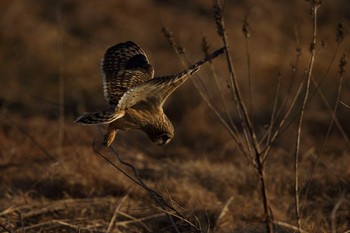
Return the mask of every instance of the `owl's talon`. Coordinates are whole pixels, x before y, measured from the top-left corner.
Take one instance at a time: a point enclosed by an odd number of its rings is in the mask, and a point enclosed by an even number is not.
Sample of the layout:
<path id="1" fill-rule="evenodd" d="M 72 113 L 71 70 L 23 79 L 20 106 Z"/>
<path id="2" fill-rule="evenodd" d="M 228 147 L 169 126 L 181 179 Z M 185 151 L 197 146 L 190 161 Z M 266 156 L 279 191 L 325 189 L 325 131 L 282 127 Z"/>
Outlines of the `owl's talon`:
<path id="1" fill-rule="evenodd" d="M 108 135 L 107 133 L 104 137 L 103 141 L 103 145 L 107 147 L 109 147 L 111 145 L 112 141 L 110 139 L 109 141 Z"/>
<path id="2" fill-rule="evenodd" d="M 104 137 L 103 141 L 103 145 L 109 147 L 112 143 L 114 140 L 116 134 L 116 130 L 111 128 L 112 127 L 109 127 L 107 132 L 105 136 Z"/>

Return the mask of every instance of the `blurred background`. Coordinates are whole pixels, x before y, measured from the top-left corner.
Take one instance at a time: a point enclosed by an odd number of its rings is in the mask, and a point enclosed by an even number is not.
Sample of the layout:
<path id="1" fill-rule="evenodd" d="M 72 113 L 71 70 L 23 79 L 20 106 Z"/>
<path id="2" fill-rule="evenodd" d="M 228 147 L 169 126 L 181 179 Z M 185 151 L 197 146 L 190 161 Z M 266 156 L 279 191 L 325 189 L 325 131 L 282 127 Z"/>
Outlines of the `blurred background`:
<path id="1" fill-rule="evenodd" d="M 31 2 L 20 0 L 1 2 L 1 88 L 1 103 L 7 105 L 10 110 L 24 116 L 35 115 L 57 117 L 57 108 L 59 97 L 59 80 L 63 79 L 64 85 L 65 115 L 74 117 L 83 110 L 104 106 L 100 69 L 100 61 L 105 50 L 116 43 L 131 40 L 140 45 L 146 52 L 158 75 L 176 72 L 184 69 L 161 32 L 163 26 L 169 27 L 174 33 L 175 37 L 186 50 L 192 62 L 202 58 L 201 39 L 206 36 L 213 50 L 223 46 L 217 35 L 212 13 L 211 1 L 199 0 L 188 2 L 171 0 L 161 1 L 104 1 L 103 3 L 95 1 L 40 1 Z M 244 35 L 241 30 L 245 18 L 249 21 L 251 38 L 249 39 L 253 81 L 253 89 L 257 99 L 269 102 L 274 94 L 274 83 L 279 72 L 288 77 L 296 56 L 296 48 L 301 47 L 303 55 L 300 70 L 304 68 L 311 35 L 311 23 L 308 2 L 296 1 L 270 1 L 266 2 L 248 1 L 224 1 L 224 14 L 231 42 L 232 54 L 240 81 L 247 80 L 247 67 Z M 329 64 L 335 48 L 336 30 L 338 22 L 346 25 L 349 19 L 350 4 L 345 0 L 325 1 L 319 13 L 319 43 L 324 42 L 326 48 L 320 50 L 317 59 L 315 77 L 322 74 Z M 176 99 L 193 89 L 189 81 L 185 86 L 178 91 Z M 348 51 L 349 43 L 347 39 L 340 49 L 339 54 Z M 328 74 L 329 83 L 335 83 L 336 73 Z M 337 70 L 338 60 L 336 60 L 332 72 Z M 200 74 L 206 79 L 206 69 Z M 195 105 L 200 103 L 191 103 L 191 109 Z M 180 107 L 188 104 L 181 102 Z M 260 102 L 255 105 L 265 104 Z"/>
<path id="2" fill-rule="evenodd" d="M 106 49 L 118 43 L 131 40 L 143 48 L 155 70 L 156 76 L 178 72 L 185 69 L 162 33 L 162 27 L 168 27 L 173 31 L 174 37 L 185 50 L 189 61 L 194 62 L 204 57 L 201 44 L 203 37 L 207 38 L 211 51 L 224 46 L 217 34 L 210 0 L 134 0 L 130 1 L 114 0 L 97 1 L 93 0 L 76 1 L 68 0 L 1 0 L 0 5 L 0 153 L 1 169 L 8 175 L 1 178 L 0 201 L 8 207 L 22 202 L 19 196 L 35 189 L 37 197 L 52 199 L 116 195 L 126 193 L 130 184 L 116 185 L 123 177 L 110 182 L 109 177 L 116 172 L 93 155 L 91 147 L 93 140 L 100 140 L 99 131 L 93 127 L 85 127 L 74 124 L 74 119 L 85 111 L 94 111 L 105 108 L 100 70 L 101 59 Z M 140 132 L 121 133 L 116 140 L 118 149 L 144 169 L 146 179 L 162 184 L 173 184 L 171 190 L 180 203 L 190 203 L 195 210 L 201 209 L 201 205 L 191 203 L 199 195 L 203 203 L 211 203 L 207 210 L 217 214 L 219 206 L 235 193 L 237 204 L 250 197 L 255 201 L 243 205 L 241 214 L 235 213 L 233 219 L 253 220 L 262 216 L 255 209 L 259 201 L 254 173 L 246 160 L 239 154 L 229 135 L 198 94 L 192 82 L 188 81 L 169 98 L 165 106 L 165 111 L 174 124 L 176 135 L 172 143 L 164 147 L 155 146 Z M 300 0 L 266 1 L 246 0 L 225 0 L 223 4 L 225 18 L 233 60 L 245 101 L 249 102 L 247 44 L 250 57 L 252 104 L 255 126 L 263 130 L 270 119 L 279 76 L 281 80 L 281 97 L 286 91 L 290 83 L 294 83 L 293 91 L 302 78 L 307 65 L 312 29 L 309 2 Z M 314 76 L 315 80 L 322 81 L 321 90 L 332 107 L 335 103 L 339 80 L 338 66 L 341 55 L 349 55 L 350 41 L 347 36 L 339 45 L 336 41 L 337 35 L 337 25 L 342 24 L 346 36 L 350 20 L 350 2 L 346 0 L 324 1 L 319 11 L 318 26 L 318 40 Z M 344 180 L 349 180 L 348 152 L 349 146 L 341 133 L 335 128 L 328 140 L 327 157 L 323 164 L 333 164 L 331 171 L 337 170 L 336 175 L 321 173 L 313 195 L 317 196 L 317 190 L 327 187 L 335 187 L 325 194 L 330 200 L 337 195 L 337 188 L 341 187 L 346 190 Z M 322 98 L 316 94 L 308 106 L 302 148 L 305 153 L 305 170 L 300 175 L 306 178 L 315 160 L 314 153 L 324 138 L 331 116 Z M 271 177 L 273 204 L 280 207 L 275 216 L 286 219 L 293 219 L 292 190 L 290 173 L 286 173 L 284 178 Z M 282 155 L 271 158 L 271 164 L 280 164 L 270 169 L 271 174 L 283 174 L 292 163 L 294 140 L 293 133 L 285 133 L 272 154 Z M 220 93 L 214 87 L 210 68 L 206 64 L 199 72 L 200 77 L 219 104 Z M 339 120 L 346 136 L 350 133 L 349 108 L 340 103 L 338 111 Z M 226 61 L 222 56 L 213 61 L 223 86 L 226 87 L 227 72 Z M 350 82 L 348 71 L 344 77 L 340 100 L 346 104 L 350 104 Z M 241 28 L 247 19 L 251 36 L 247 40 Z M 329 213 L 332 200 L 318 213 Z M 319 200 L 310 198 L 309 213 Z M 237 171 L 233 171 L 225 164 L 229 160 Z M 279 206 L 279 200 L 289 197 L 285 205 Z M 57 161 L 66 168 L 61 170 L 54 166 Z M 47 190 L 64 190 L 54 194 Z M 302 52 L 297 63 L 297 50 Z M 38 177 L 37 171 L 42 171 L 44 175 Z M 162 178 L 156 177 L 154 171 L 158 172 Z"/>

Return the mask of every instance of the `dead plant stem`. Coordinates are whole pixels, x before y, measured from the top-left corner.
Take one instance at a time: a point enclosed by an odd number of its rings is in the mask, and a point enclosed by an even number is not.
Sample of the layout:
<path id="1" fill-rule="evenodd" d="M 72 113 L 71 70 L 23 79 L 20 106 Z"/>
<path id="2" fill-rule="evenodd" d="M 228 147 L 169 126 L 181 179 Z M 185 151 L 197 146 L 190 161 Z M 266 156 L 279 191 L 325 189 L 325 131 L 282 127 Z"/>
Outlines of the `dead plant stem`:
<path id="1" fill-rule="evenodd" d="M 228 67 L 229 71 L 229 80 L 232 93 L 235 103 L 237 113 L 241 121 L 243 131 L 246 139 L 248 148 L 253 147 L 255 153 L 260 155 L 259 145 L 249 117 L 247 109 L 241 96 L 236 73 L 233 65 L 233 61 L 230 52 L 230 48 L 227 35 L 225 24 L 222 14 L 222 7 L 219 0 L 214 0 L 214 8 L 216 12 L 221 17 L 218 17 L 217 22 L 220 33 L 219 34 L 223 41 L 224 45 L 226 49 L 226 54 L 225 52 Z M 252 140 L 247 140 L 249 138 Z"/>
<path id="2" fill-rule="evenodd" d="M 339 199 L 333 208 L 331 212 L 331 217 L 330 215 L 331 221 L 331 233 L 336 233 L 336 213 L 339 208 L 341 204 L 344 200 L 344 194 L 345 196 L 344 192 L 343 192 L 340 197 Z"/>
<path id="3" fill-rule="evenodd" d="M 300 143 L 301 139 L 302 127 L 305 111 L 308 100 L 310 89 L 311 77 L 315 59 L 316 46 L 317 38 L 317 12 L 321 4 L 315 1 L 317 0 L 313 0 L 310 4 L 311 4 L 313 24 L 313 33 L 312 40 L 310 46 L 310 55 L 309 62 L 307 70 L 305 93 L 303 100 L 302 106 L 300 112 L 295 145 L 295 150 L 294 159 L 295 157 L 294 165 L 295 185 L 294 183 L 295 193 L 295 208 L 297 221 L 298 231 L 301 232 L 301 227 L 299 191 L 299 165 Z"/>
<path id="4" fill-rule="evenodd" d="M 191 79 L 192 82 L 197 90 L 204 101 L 208 106 L 214 113 L 219 120 L 223 125 L 230 135 L 231 135 L 238 147 L 241 151 L 247 158 L 250 153 L 246 151 L 243 145 L 243 142 L 238 131 L 238 129 L 234 123 L 233 122 L 231 118 L 229 122 L 228 122 L 224 119 L 222 115 L 219 111 L 215 106 L 208 95 L 207 91 L 203 91 L 199 84 Z M 182 48 L 182 51 L 184 51 L 183 47 L 179 46 L 174 39 L 172 31 L 165 27 L 164 26 L 162 30 L 169 43 L 178 57 L 184 67 L 187 68 L 189 62 L 184 53 L 180 53 L 179 48 Z M 248 142 L 246 139 L 247 147 L 249 147 Z"/>
<path id="5" fill-rule="evenodd" d="M 308 195 L 310 185 L 317 167 L 320 162 L 320 158 L 323 153 L 325 145 L 328 140 L 332 127 L 333 129 L 333 124 L 336 123 L 341 133 L 343 129 L 338 120 L 336 116 L 337 110 L 338 110 L 339 102 L 343 85 L 343 83 L 344 73 L 340 72 L 339 82 L 338 85 L 337 96 L 335 101 L 333 111 L 331 108 L 328 102 L 325 98 L 320 88 L 318 88 L 319 95 L 323 98 L 322 99 L 331 113 L 332 117 L 327 130 L 325 137 L 317 154 L 316 162 L 314 164 L 312 168 L 311 173 L 307 181 L 306 189 L 305 194 L 303 201 L 301 205 L 301 210 L 302 210 L 306 199 Z M 348 139 L 346 135 L 347 134 L 343 135 L 343 136 L 348 146 Z M 345 55 L 344 54 L 341 59 L 345 59 Z M 311 80 L 314 81 L 315 83 L 315 80 Z"/>
<path id="6" fill-rule="evenodd" d="M 273 215 L 271 210 L 268 196 L 266 180 L 265 173 L 265 167 L 262 161 L 261 160 L 259 155 L 258 154 L 256 159 L 258 175 L 260 185 L 261 193 L 263 201 L 264 212 L 266 217 L 266 229 L 268 233 L 272 233 L 274 232 L 273 221 Z"/>
<path id="7" fill-rule="evenodd" d="M 253 130 L 254 128 L 254 120 L 253 122 L 254 116 L 253 114 L 254 110 L 253 106 L 252 87 L 252 78 L 251 59 L 249 41 L 249 39 L 248 34 L 245 38 L 246 60 L 247 58 L 247 69 L 248 75 L 247 73 L 248 79 L 248 87 L 249 103 L 249 107 L 250 119 L 252 126 Z M 247 22 L 247 19 L 246 20 Z"/>
<path id="8" fill-rule="evenodd" d="M 221 38 L 226 49 L 226 57 L 229 74 L 230 79 L 229 79 L 233 97 L 237 111 L 239 117 L 241 122 L 245 140 L 246 141 L 248 150 L 253 164 L 258 174 L 263 202 L 264 211 L 266 218 L 266 229 L 268 233 L 274 233 L 273 224 L 273 217 L 269 202 L 265 176 L 264 173 L 264 164 L 261 159 L 261 155 L 260 148 L 251 120 L 243 99 L 241 95 L 239 87 L 236 73 L 233 65 L 233 61 L 230 53 L 230 49 L 224 20 L 222 7 L 219 0 L 214 0 L 214 10 L 218 33 Z"/>
<path id="9" fill-rule="evenodd" d="M 59 85 L 58 83 L 59 107 L 59 117 L 58 128 L 59 126 L 58 135 L 58 139 L 57 152 L 58 156 L 62 156 L 62 149 L 64 137 L 64 120 L 65 122 L 64 115 L 64 87 L 63 66 L 63 48 L 62 44 L 63 38 L 63 29 L 61 11 L 60 6 L 58 6 L 56 10 L 56 14 L 58 31 L 57 47 L 58 63 L 57 71 L 58 79 Z"/>

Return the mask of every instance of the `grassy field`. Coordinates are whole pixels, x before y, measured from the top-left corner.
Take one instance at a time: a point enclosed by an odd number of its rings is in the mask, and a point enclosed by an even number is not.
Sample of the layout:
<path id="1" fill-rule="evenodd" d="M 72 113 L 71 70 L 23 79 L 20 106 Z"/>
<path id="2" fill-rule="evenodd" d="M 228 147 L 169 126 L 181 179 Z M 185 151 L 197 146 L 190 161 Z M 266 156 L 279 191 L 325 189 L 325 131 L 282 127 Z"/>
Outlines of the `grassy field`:
<path id="1" fill-rule="evenodd" d="M 317 12 L 316 44 L 312 46 L 313 28 L 312 6 L 316 1 L 222 1 L 223 14 L 216 8 L 216 23 L 213 12 L 213 2 L 209 0 L 182 1 L 178 0 L 92 1 L 5 0 L 0 2 L 0 141 L 0 232 L 186 232 L 251 233 L 266 232 L 268 223 L 272 223 L 274 232 L 299 232 L 320 232 L 343 233 L 350 231 L 350 78 L 346 61 L 350 47 L 349 32 L 350 4 L 348 0 L 323 1 Z M 175 137 L 168 145 L 158 146 L 152 143 L 144 133 L 137 131 L 119 132 L 112 149 L 103 147 L 100 143 L 106 127 L 86 127 L 73 123 L 82 112 L 103 109 L 106 105 L 103 95 L 99 63 L 106 48 L 131 39 L 145 50 L 157 76 L 178 72 L 184 68 L 183 62 L 191 63 L 204 57 L 202 42 L 205 36 L 211 51 L 224 46 L 223 38 L 218 35 L 221 17 L 225 22 L 230 58 L 224 55 L 203 66 L 196 76 L 179 88 L 167 101 L 164 109 L 175 127 Z M 185 54 L 176 54 L 161 30 L 165 27 L 171 30 L 177 45 L 185 49 Z M 239 100 L 230 76 L 234 78 L 240 91 Z M 234 67 L 234 73 L 228 69 L 231 63 Z"/>

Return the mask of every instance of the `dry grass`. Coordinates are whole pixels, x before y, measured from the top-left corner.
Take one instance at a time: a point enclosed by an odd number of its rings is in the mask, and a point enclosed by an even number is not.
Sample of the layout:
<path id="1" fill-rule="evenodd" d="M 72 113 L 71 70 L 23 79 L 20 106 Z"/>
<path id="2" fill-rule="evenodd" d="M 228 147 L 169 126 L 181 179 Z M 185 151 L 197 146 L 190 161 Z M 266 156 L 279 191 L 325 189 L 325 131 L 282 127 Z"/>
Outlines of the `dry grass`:
<path id="1" fill-rule="evenodd" d="M 165 213 L 174 214 L 169 208 L 162 209 L 149 192 L 133 182 L 95 152 L 93 148 L 94 139 L 98 151 L 132 176 L 133 171 L 118 162 L 111 151 L 99 146 L 100 134 L 97 128 L 84 128 L 72 122 L 80 112 L 104 107 L 99 67 L 100 59 L 105 49 L 115 43 L 132 39 L 144 48 L 159 75 L 182 70 L 182 65 L 161 33 L 162 26 L 170 26 L 178 43 L 186 47 L 186 57 L 192 61 L 202 57 L 201 46 L 202 36 L 206 37 L 213 51 L 223 45 L 217 34 L 210 1 L 112 1 L 43 1 L 28 2 L 19 0 L 0 3 L 3 13 L 0 18 L 0 78 L 0 232 L 176 232 Z M 137 167 L 140 176 L 147 186 L 159 192 L 181 216 L 173 216 L 179 232 L 208 232 L 265 232 L 265 219 L 258 178 L 254 167 L 197 92 L 189 81 L 168 100 L 165 110 L 175 125 L 176 136 L 170 144 L 164 147 L 153 145 L 146 136 L 138 132 L 121 133 L 117 137 L 115 146 L 121 158 Z M 350 42 L 346 36 L 349 19 L 350 4 L 346 0 L 324 1 L 319 11 L 318 36 L 313 74 L 310 80 L 310 100 L 306 106 L 300 141 L 299 164 L 300 211 L 301 227 L 306 232 L 345 232 L 350 229 L 350 163 L 348 138 L 350 130 L 349 109 L 341 104 L 336 107 L 337 123 L 332 116 L 332 111 L 338 99 L 349 106 L 349 75 L 345 68 L 340 90 L 338 66 L 342 54 L 348 54 Z M 312 30 L 308 4 L 297 0 L 286 2 L 225 2 L 223 15 L 228 32 L 231 52 L 243 98 L 247 106 L 257 138 L 261 138 L 269 127 L 278 84 L 280 89 L 276 102 L 280 107 L 287 96 L 291 102 L 306 69 Z M 287 126 L 273 145 L 266 161 L 265 174 L 270 206 L 278 233 L 297 231 L 297 219 L 295 214 L 294 159 L 297 122 L 302 104 L 299 100 L 288 119 Z M 233 109 L 230 93 L 226 87 L 226 60 L 222 57 L 213 61 L 219 80 L 224 80 L 222 95 L 218 91 L 209 65 L 201 69 L 200 76 L 221 114 L 228 120 L 222 96 Z M 340 44 L 336 43 L 337 25 L 340 21 L 343 25 L 344 39 Z M 249 23 L 249 39 L 241 30 L 246 18 Z M 60 97 L 59 79 L 64 87 L 64 95 Z M 321 86 L 318 90 L 313 86 L 312 79 Z M 239 123 L 239 117 L 235 114 L 232 120 Z"/>

